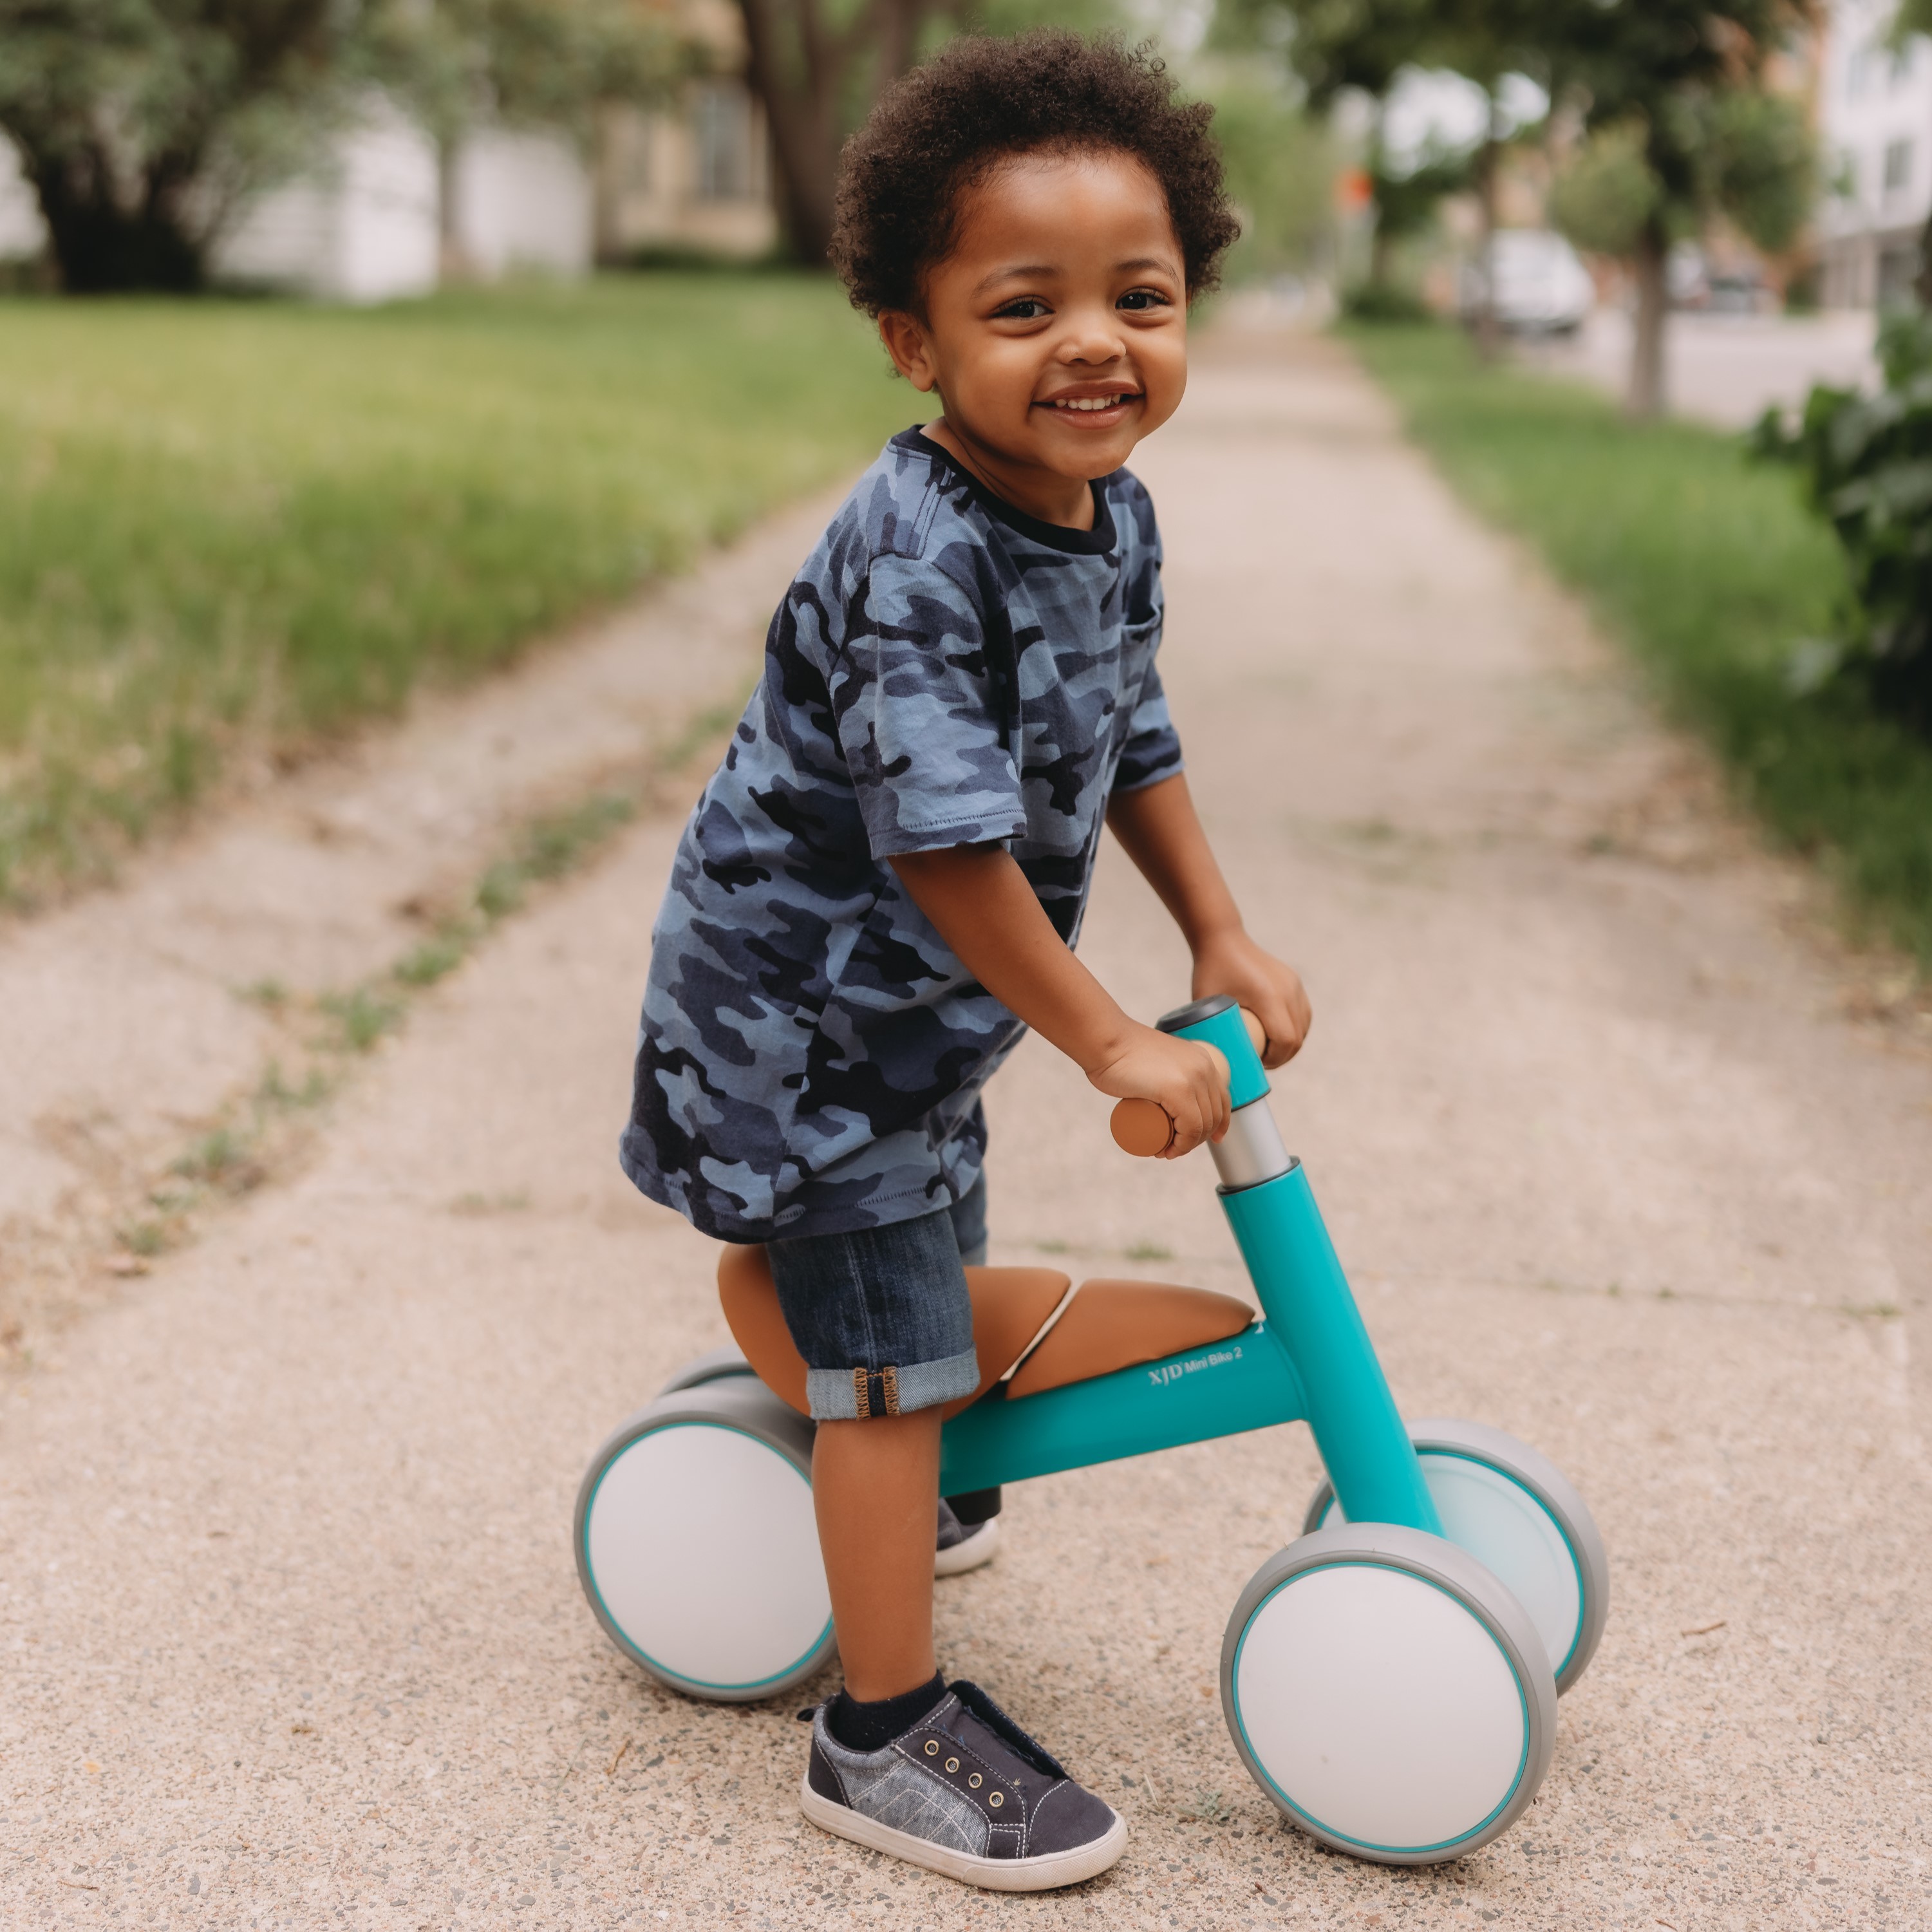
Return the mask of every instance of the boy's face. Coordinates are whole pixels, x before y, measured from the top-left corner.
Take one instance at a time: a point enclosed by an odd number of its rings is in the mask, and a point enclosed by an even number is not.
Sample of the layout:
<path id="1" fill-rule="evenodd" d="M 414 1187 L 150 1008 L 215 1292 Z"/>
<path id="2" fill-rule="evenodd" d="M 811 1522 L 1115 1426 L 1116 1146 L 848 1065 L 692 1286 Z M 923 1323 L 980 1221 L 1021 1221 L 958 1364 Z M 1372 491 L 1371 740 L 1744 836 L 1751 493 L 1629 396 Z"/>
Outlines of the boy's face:
<path id="1" fill-rule="evenodd" d="M 890 314 L 880 318 L 881 335 L 899 369 L 922 392 L 938 388 L 946 408 L 942 427 L 1001 495 L 1051 521 L 1087 521 L 1085 482 L 1120 468 L 1138 441 L 1172 416 L 1184 392 L 1186 296 L 1182 254 L 1160 184 L 1140 163 L 1120 153 L 1102 152 L 1016 157 L 968 194 L 959 209 L 953 248 L 926 276 L 924 316 Z"/>

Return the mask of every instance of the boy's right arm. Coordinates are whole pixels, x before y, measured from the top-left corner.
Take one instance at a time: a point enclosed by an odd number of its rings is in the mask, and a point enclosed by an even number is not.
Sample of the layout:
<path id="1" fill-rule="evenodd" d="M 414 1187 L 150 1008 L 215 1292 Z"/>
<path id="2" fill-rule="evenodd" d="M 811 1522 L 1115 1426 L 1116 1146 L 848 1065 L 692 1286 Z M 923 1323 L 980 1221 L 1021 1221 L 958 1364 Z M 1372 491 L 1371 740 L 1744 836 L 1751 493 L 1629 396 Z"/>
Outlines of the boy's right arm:
<path id="1" fill-rule="evenodd" d="M 1163 1107 L 1174 1122 L 1177 1133 L 1165 1157 L 1174 1159 L 1226 1132 L 1230 1112 L 1227 1064 L 1212 1048 L 1162 1034 L 1127 1016 L 1061 939 L 1012 856 L 998 846 L 968 846 L 893 856 L 889 861 L 916 903 L 974 977 L 1015 1014 L 1078 1064 L 1094 1087 L 1115 1099 L 1152 1099 Z"/>

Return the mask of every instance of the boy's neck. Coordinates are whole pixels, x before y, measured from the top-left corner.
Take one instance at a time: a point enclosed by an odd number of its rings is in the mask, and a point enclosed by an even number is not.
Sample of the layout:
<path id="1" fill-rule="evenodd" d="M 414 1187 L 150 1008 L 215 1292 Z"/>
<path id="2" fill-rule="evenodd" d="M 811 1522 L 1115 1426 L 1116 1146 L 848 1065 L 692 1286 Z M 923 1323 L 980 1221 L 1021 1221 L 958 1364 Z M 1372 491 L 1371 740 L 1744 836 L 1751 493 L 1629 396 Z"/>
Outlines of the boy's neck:
<path id="1" fill-rule="evenodd" d="M 1037 465 L 1016 464 L 985 446 L 944 416 L 925 426 L 921 434 L 944 449 L 998 498 L 1039 521 L 1081 532 L 1090 532 L 1096 521 L 1092 485 L 1087 478 L 1066 477 Z"/>

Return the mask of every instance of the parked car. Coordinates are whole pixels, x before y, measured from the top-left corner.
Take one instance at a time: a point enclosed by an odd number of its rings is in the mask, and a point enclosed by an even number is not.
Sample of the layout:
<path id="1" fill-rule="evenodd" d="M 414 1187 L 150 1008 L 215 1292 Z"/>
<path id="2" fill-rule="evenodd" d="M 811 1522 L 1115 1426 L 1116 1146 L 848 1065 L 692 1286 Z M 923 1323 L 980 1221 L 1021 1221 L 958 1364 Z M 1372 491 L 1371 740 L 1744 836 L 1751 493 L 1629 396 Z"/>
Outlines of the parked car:
<path id="1" fill-rule="evenodd" d="M 1775 311 L 1779 302 L 1756 265 L 1748 260 L 1718 266 L 1695 242 L 1684 242 L 1672 248 L 1666 265 L 1666 290 L 1673 308 L 1716 314 L 1754 314 Z"/>
<path id="2" fill-rule="evenodd" d="M 1486 262 L 1480 257 L 1467 265 L 1462 275 L 1460 306 L 1464 320 L 1473 320 L 1482 308 L 1486 287 L 1491 290 L 1496 317 L 1504 328 L 1522 334 L 1570 334 L 1579 328 L 1595 305 L 1595 284 L 1574 248 L 1562 236 L 1547 230 L 1502 230 L 1491 237 Z"/>

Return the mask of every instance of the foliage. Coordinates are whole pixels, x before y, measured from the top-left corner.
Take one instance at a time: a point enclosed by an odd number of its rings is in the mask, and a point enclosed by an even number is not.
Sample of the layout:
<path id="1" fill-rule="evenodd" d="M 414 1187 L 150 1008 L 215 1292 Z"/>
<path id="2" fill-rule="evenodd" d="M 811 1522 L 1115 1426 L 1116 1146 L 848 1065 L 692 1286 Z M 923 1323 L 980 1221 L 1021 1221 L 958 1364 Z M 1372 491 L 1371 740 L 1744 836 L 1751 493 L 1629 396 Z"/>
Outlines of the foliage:
<path id="1" fill-rule="evenodd" d="M 331 0 L 0 0 L 0 128 L 18 147 L 47 225 L 63 286 L 70 292 L 198 287 L 212 238 L 242 200 L 320 156 L 323 137 L 354 113 L 377 84 L 412 101 L 446 134 L 484 110 L 519 118 L 580 125 L 597 100 L 647 96 L 680 66 L 682 42 L 643 0 L 375 0 L 349 6 Z"/>
<path id="2" fill-rule="evenodd" d="M 284 757 L 369 715 L 394 710 L 422 682 L 453 682 L 500 665 L 542 632 L 681 561 L 771 505 L 859 466 L 911 412 L 864 327 L 823 282 L 791 275 L 631 275 L 582 286 L 451 293 L 425 303 L 358 313 L 268 303 L 0 304 L 0 900 L 101 872 L 122 843 L 177 816 L 234 767 Z"/>
<path id="3" fill-rule="evenodd" d="M 327 0 L 0 0 L 0 128 L 16 145 L 39 199 L 67 287 L 80 291 L 140 285 L 185 289 L 199 282 L 205 243 L 238 183 L 300 145 L 306 112 L 318 102 L 339 37 Z"/>
<path id="4" fill-rule="evenodd" d="M 1660 197 L 1659 183 L 1644 159 L 1645 130 L 1640 124 L 1624 122 L 1599 129 L 1581 148 L 1553 184 L 1550 211 L 1556 226 L 1580 249 L 1617 258 L 1634 254 L 1647 226 L 1658 214 Z"/>
<path id="5" fill-rule="evenodd" d="M 1754 433 L 1752 445 L 1760 455 L 1796 465 L 1810 505 L 1829 523 L 1844 551 L 1849 582 L 1840 652 L 1811 658 L 1816 670 L 1858 682 L 1877 706 L 1932 738 L 1932 318 L 1913 314 L 1892 317 L 1880 334 L 1883 385 L 1874 395 L 1822 386 L 1812 389 L 1795 433 L 1786 429 L 1778 410 L 1768 410 Z"/>
<path id="6" fill-rule="evenodd" d="M 1804 104 L 1792 98 L 1754 91 L 1731 90 L 1719 94 L 1712 104 L 1709 127 L 1704 146 L 1704 195 L 1754 244 L 1768 254 L 1779 254 L 1795 243 L 1811 213 L 1822 180 L 1820 160 Z"/>
<path id="7" fill-rule="evenodd" d="M 1826 632 L 1846 583 L 1840 551 L 1780 476 L 1742 461 L 1734 437 L 1690 423 L 1629 422 L 1594 393 L 1530 374 L 1480 368 L 1454 332 L 1376 330 L 1352 338 L 1402 408 L 1412 430 L 1474 506 L 1534 542 L 1556 574 L 1584 595 L 1607 630 L 1629 647 L 1670 712 L 1708 736 L 1742 794 L 1781 839 L 1822 860 L 1844 890 L 1848 909 L 1887 930 L 1932 964 L 1932 745 L 1873 707 L 1857 685 L 1840 680 L 1808 694 L 1788 676 L 1792 640 Z"/>
<path id="8" fill-rule="evenodd" d="M 1474 169 L 1472 156 L 1432 149 L 1416 164 L 1404 170 L 1394 167 L 1385 151 L 1378 146 L 1370 159 L 1369 178 L 1378 243 L 1391 244 L 1415 237 L 1429 229 L 1440 202 L 1448 196 L 1467 192 L 1472 188 Z"/>
<path id="9" fill-rule="evenodd" d="M 698 50 L 644 0 L 440 0 L 428 6 L 380 0 L 364 16 L 352 54 L 357 70 L 406 97 L 440 140 L 451 141 L 479 118 L 572 130 L 587 140 L 595 108 L 609 101 L 648 101 L 662 96 L 671 82 L 701 64 Z"/>
<path id="10" fill-rule="evenodd" d="M 1580 248 L 1615 256 L 1630 256 L 1654 224 L 1672 235 L 1693 231 L 1701 218 L 1720 212 L 1756 246 L 1774 254 L 1792 244 L 1809 215 L 1820 179 L 1818 158 L 1802 104 L 1784 96 L 1728 87 L 1714 93 L 1695 92 L 1662 103 L 1655 111 L 1672 124 L 1671 150 L 1684 158 L 1670 173 L 1683 185 L 1674 196 L 1652 154 L 1658 140 L 1648 118 L 1638 116 L 1598 127 L 1557 179 L 1552 207 L 1558 224 Z"/>
<path id="11" fill-rule="evenodd" d="M 1700 214 L 1719 207 L 1768 247 L 1782 246 L 1802 217 L 1816 164 L 1798 107 L 1761 92 L 1762 62 L 1809 19 L 1809 0 L 1647 0 L 1642 8 L 1572 0 L 1552 12 L 1562 38 L 1556 51 L 1556 72 L 1584 106 L 1586 128 L 1640 136 L 1641 160 L 1653 178 L 1658 206 Z"/>
<path id="12" fill-rule="evenodd" d="M 1285 86 L 1251 68 L 1213 71 L 1205 90 L 1215 106 L 1214 131 L 1225 157 L 1229 186 L 1242 218 L 1243 233 L 1229 266 L 1233 278 L 1306 270 L 1328 246 L 1332 225 L 1331 188 L 1335 166 L 1333 145 L 1324 128 L 1301 110 Z"/>

